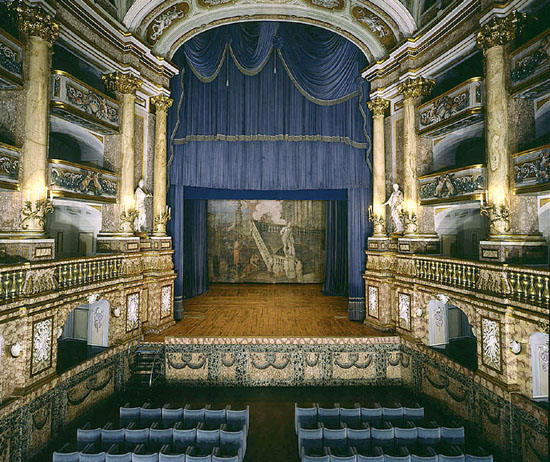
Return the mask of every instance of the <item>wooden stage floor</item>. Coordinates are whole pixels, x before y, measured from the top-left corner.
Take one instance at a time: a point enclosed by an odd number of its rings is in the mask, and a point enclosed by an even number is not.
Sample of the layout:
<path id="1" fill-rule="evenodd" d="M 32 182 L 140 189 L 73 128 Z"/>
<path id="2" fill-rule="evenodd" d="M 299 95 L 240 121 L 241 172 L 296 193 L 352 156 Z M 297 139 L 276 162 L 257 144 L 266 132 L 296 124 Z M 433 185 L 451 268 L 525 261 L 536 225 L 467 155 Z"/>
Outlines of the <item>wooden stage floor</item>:
<path id="1" fill-rule="evenodd" d="M 211 284 L 209 292 L 197 297 L 183 301 L 183 319 L 164 331 L 146 336 L 146 341 L 163 341 L 165 337 L 329 337 L 378 337 L 388 335 L 360 323 L 348 321 L 346 297 L 324 296 L 321 292 L 322 286 L 315 284 Z"/>

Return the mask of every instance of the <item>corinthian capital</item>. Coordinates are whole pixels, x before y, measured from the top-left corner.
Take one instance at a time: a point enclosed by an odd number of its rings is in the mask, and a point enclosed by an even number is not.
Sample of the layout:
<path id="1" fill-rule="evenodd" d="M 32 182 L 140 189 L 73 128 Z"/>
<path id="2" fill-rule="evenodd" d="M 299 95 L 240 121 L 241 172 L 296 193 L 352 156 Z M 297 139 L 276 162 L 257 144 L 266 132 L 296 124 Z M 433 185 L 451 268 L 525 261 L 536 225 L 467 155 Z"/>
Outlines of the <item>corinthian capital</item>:
<path id="1" fill-rule="evenodd" d="M 515 38 L 517 32 L 519 32 L 523 27 L 526 17 L 526 13 L 518 13 L 514 11 L 509 15 L 505 17 L 493 17 L 492 19 L 482 26 L 476 37 L 478 47 L 484 51 L 484 52 L 490 48 L 500 45 L 505 45 Z"/>
<path id="2" fill-rule="evenodd" d="M 8 7 L 17 14 L 19 25 L 19 29 L 28 36 L 38 37 L 52 44 L 56 41 L 59 35 L 59 25 L 55 22 L 53 17 L 47 13 L 42 9 L 38 7 L 30 7 L 20 2 L 14 2 Z"/>
<path id="3" fill-rule="evenodd" d="M 156 108 L 157 112 L 167 112 L 170 107 L 171 107 L 173 103 L 173 99 L 165 95 L 158 95 L 153 97 L 152 97 L 150 101 Z"/>
<path id="4" fill-rule="evenodd" d="M 380 97 L 377 97 L 367 102 L 368 109 L 372 111 L 374 116 L 379 116 L 379 115 L 383 116 L 385 111 L 389 106 L 389 101 L 385 100 Z"/>
<path id="5" fill-rule="evenodd" d="M 422 96 L 426 96 L 430 94 L 435 84 L 435 80 L 431 79 L 427 79 L 423 77 L 419 77 L 417 78 L 410 78 L 406 80 L 401 84 L 397 88 L 398 92 L 404 96 L 404 99 L 415 98 Z"/>
<path id="6" fill-rule="evenodd" d="M 107 90 L 114 92 L 118 92 L 124 94 L 131 94 L 135 95 L 137 90 L 141 88 L 142 82 L 139 78 L 129 73 L 122 73 L 118 71 L 108 74 L 102 75 L 102 78 L 105 83 Z"/>

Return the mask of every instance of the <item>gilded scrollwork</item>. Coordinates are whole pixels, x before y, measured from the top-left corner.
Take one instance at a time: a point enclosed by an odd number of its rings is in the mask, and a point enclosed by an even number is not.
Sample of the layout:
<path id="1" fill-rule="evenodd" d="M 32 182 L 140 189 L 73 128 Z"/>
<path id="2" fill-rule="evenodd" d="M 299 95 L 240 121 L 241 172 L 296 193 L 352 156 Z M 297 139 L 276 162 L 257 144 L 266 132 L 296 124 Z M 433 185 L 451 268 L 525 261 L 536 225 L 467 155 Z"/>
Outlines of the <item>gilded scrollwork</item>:
<path id="1" fill-rule="evenodd" d="M 505 17 L 494 17 L 482 26 L 476 37 L 478 47 L 485 51 L 492 47 L 505 45 L 516 37 L 516 33 L 523 27 L 527 15 L 523 13 L 514 12 Z"/>
<path id="2" fill-rule="evenodd" d="M 102 78 L 105 83 L 106 87 L 108 91 L 117 92 L 124 94 L 128 94 L 135 95 L 137 90 L 141 88 L 143 82 L 137 77 L 132 74 L 128 73 L 124 73 L 117 71 L 112 73 L 102 75 Z"/>
<path id="3" fill-rule="evenodd" d="M 50 267 L 48 268 L 34 269 L 27 271 L 23 285 L 23 293 L 27 296 L 36 295 L 45 292 L 57 290 L 59 287 L 59 283 L 57 279 L 56 268 L 54 267 Z"/>

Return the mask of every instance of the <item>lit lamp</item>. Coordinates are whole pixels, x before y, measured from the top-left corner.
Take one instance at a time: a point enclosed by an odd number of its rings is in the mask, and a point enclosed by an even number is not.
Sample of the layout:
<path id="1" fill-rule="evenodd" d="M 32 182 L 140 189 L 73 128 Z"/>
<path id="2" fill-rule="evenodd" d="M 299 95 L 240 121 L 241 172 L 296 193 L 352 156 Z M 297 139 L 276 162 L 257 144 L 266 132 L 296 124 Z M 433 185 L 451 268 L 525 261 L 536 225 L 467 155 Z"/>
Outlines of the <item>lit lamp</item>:
<path id="1" fill-rule="evenodd" d="M 155 234 L 160 236 L 165 235 L 166 231 L 166 223 L 171 220 L 171 208 L 167 204 L 163 213 L 156 216 L 153 221 L 154 228 Z"/>
<path id="2" fill-rule="evenodd" d="M 40 187 L 42 188 L 26 189 L 26 200 L 21 212 L 21 225 L 22 229 L 34 231 L 42 231 L 45 223 L 46 215 L 54 212 L 53 199 L 53 192 L 46 187 Z"/>
<path id="3" fill-rule="evenodd" d="M 369 220 L 374 224 L 374 237 L 381 237 L 386 235 L 385 228 L 385 220 L 383 216 L 383 205 L 375 205 L 373 210 L 372 204 L 368 209 Z"/>
<path id="4" fill-rule="evenodd" d="M 500 190 L 493 190 L 489 192 L 485 191 L 485 194 L 481 196 L 480 205 L 480 214 L 488 217 L 490 228 L 490 234 L 497 235 L 508 233 L 510 229 L 510 214 L 509 209 L 506 205 L 504 191 Z"/>
<path id="5" fill-rule="evenodd" d="M 415 205 L 412 201 L 408 200 L 404 202 L 402 211 L 401 212 L 401 217 L 405 230 L 405 235 L 414 235 L 417 231 L 417 220 L 416 209 Z"/>
<path id="6" fill-rule="evenodd" d="M 126 234 L 133 234 L 135 230 L 135 221 L 138 215 L 138 212 L 135 208 L 135 200 L 131 198 L 126 198 L 123 202 L 123 209 L 120 215 L 120 229 Z"/>

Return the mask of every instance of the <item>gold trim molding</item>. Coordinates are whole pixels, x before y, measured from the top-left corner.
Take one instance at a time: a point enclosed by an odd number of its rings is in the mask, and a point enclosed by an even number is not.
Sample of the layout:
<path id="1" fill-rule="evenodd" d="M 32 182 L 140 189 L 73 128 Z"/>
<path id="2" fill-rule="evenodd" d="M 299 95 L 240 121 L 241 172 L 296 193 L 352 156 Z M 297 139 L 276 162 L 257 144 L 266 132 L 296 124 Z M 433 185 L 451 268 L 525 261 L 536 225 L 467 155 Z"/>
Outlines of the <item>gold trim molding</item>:
<path id="1" fill-rule="evenodd" d="M 157 112 L 167 112 L 169 108 L 173 105 L 174 100 L 169 97 L 165 95 L 158 95 L 151 98 L 150 101 L 155 107 Z"/>
<path id="2" fill-rule="evenodd" d="M 14 2 L 8 7 L 18 15 L 19 28 L 25 35 L 38 37 L 52 44 L 56 41 L 59 35 L 59 25 L 55 22 L 53 17 L 45 12 L 42 8 L 36 7 L 30 7 L 20 2 Z"/>
<path id="3" fill-rule="evenodd" d="M 385 112 L 389 107 L 389 101 L 381 98 L 382 97 L 377 97 L 367 102 L 368 109 L 372 111 L 374 116 L 383 116 Z"/>
<path id="4" fill-rule="evenodd" d="M 128 73 L 124 73 L 118 71 L 111 73 L 102 75 L 102 78 L 105 83 L 107 90 L 114 92 L 118 92 L 122 94 L 128 94 L 135 95 L 137 90 L 141 89 L 142 85 L 142 81 L 137 77 L 132 74 Z"/>
<path id="5" fill-rule="evenodd" d="M 496 46 L 503 46 L 515 39 L 517 33 L 523 28 L 527 15 L 524 13 L 519 13 L 515 11 L 505 17 L 494 17 L 481 27 L 481 29 L 476 36 L 477 46 L 485 52 L 489 49 Z"/>
<path id="6" fill-rule="evenodd" d="M 435 85 L 435 80 L 431 79 L 427 79 L 423 77 L 416 78 L 409 78 L 399 85 L 398 85 L 397 89 L 399 94 L 403 94 L 404 99 L 415 98 L 429 95 L 433 89 Z"/>

